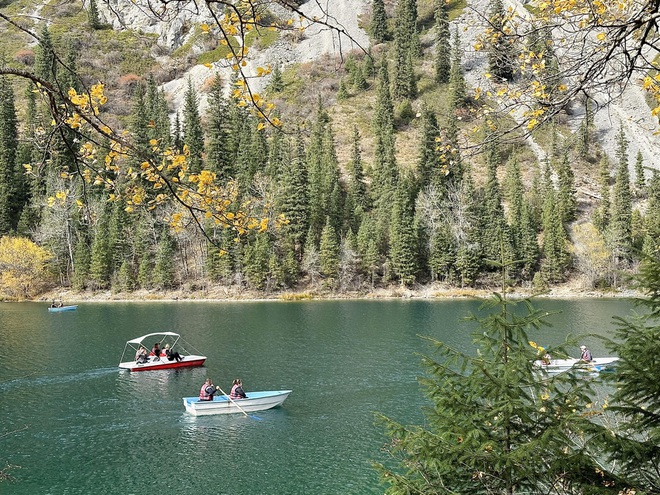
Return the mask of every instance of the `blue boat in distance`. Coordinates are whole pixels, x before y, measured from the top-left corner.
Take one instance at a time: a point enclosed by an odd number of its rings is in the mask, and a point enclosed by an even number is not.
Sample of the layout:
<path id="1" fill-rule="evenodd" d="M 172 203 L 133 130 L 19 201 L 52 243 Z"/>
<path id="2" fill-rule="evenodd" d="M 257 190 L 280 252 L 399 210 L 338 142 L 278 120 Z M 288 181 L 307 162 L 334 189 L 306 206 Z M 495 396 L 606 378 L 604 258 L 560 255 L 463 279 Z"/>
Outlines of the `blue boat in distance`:
<path id="1" fill-rule="evenodd" d="M 54 307 L 52 306 L 48 308 L 49 313 L 50 312 L 60 312 L 73 311 L 77 310 L 78 305 L 67 305 L 69 306 L 64 306 Z"/>

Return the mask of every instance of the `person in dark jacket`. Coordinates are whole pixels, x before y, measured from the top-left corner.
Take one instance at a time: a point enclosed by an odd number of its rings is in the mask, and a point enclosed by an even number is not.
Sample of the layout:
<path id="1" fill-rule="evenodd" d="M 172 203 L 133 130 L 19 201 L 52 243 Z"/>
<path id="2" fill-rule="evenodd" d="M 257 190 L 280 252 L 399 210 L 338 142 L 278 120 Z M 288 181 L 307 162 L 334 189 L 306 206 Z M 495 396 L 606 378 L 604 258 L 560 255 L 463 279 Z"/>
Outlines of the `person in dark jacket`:
<path id="1" fill-rule="evenodd" d="M 171 348 L 169 344 L 166 344 L 165 349 L 165 353 L 166 355 L 168 360 L 171 361 L 175 360 L 179 362 L 183 360 L 183 356 L 181 356 L 179 352 L 175 351 Z"/>
<path id="2" fill-rule="evenodd" d="M 234 379 L 232 385 L 230 396 L 231 399 L 242 399 L 247 397 L 242 387 L 242 381 L 239 379 Z"/>

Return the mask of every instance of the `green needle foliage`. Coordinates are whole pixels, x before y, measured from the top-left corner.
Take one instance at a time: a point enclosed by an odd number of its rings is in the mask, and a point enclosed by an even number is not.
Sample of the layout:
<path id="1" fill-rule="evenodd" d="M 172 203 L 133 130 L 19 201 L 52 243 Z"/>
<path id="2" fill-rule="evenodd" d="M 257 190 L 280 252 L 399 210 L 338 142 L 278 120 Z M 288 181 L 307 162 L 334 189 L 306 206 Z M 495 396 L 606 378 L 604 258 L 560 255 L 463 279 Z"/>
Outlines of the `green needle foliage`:
<path id="1" fill-rule="evenodd" d="M 391 439 L 389 450 L 395 466 L 376 465 L 389 494 L 560 494 L 617 493 L 616 483 L 591 452 L 588 433 L 599 429 L 591 420 L 592 389 L 589 382 L 569 372 L 549 377 L 534 367 L 533 363 L 538 357 L 538 347 L 530 344 L 528 332 L 538 332 L 546 323 L 549 313 L 535 308 L 529 300 L 514 303 L 499 295 L 495 295 L 481 307 L 488 313 L 486 317 L 469 316 L 480 325 L 474 335 L 475 353 L 466 354 L 433 339 L 428 339 L 436 350 L 437 357 L 424 356 L 423 363 L 429 375 L 421 380 L 432 405 L 426 411 L 426 426 L 403 426 L 383 416 L 379 417 Z M 550 351 L 560 356 L 563 346 Z"/>

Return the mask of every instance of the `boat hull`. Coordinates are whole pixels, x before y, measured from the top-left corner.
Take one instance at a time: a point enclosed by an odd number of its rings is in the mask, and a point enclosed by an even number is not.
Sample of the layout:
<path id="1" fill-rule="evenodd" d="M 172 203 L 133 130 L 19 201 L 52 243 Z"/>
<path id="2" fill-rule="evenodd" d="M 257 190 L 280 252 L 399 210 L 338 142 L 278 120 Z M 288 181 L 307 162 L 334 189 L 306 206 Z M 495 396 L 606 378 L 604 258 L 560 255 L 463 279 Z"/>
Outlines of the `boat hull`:
<path id="1" fill-rule="evenodd" d="M 578 359 L 563 359 L 551 360 L 550 364 L 545 364 L 540 361 L 535 362 L 538 368 L 548 373 L 560 373 L 572 370 L 573 371 L 592 373 L 596 373 L 604 371 L 609 371 L 615 368 L 619 358 L 617 357 L 605 357 L 603 358 L 596 358 L 591 362 L 585 362 Z"/>
<path id="2" fill-rule="evenodd" d="M 285 390 L 281 391 L 271 391 L 247 392 L 247 398 L 231 400 L 225 395 L 216 396 L 212 401 L 202 401 L 197 397 L 184 397 L 183 401 L 186 411 L 194 416 L 225 414 L 240 414 L 270 409 L 279 406 L 284 402 L 291 392 L 291 390 Z"/>
<path id="3" fill-rule="evenodd" d="M 78 305 L 70 305 L 72 306 L 54 307 L 49 307 L 48 310 L 50 312 L 62 312 L 73 311 L 77 310 Z"/>
<path id="4" fill-rule="evenodd" d="M 146 363 L 138 363 L 134 361 L 123 362 L 119 364 L 119 368 L 134 371 L 144 371 L 159 370 L 175 368 L 193 367 L 202 366 L 206 360 L 205 356 L 188 355 L 184 357 L 182 361 L 177 362 L 176 360 L 172 361 L 167 360 L 167 358 L 162 357 L 157 361 L 150 361 Z"/>

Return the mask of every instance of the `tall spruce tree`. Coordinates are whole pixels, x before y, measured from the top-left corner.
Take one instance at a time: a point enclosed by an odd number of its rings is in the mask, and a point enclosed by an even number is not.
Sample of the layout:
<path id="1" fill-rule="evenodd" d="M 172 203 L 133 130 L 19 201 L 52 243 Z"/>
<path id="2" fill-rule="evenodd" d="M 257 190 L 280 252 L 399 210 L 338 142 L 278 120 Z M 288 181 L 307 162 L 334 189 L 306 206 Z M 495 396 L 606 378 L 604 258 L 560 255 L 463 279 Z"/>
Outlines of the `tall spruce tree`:
<path id="1" fill-rule="evenodd" d="M 368 202 L 363 163 L 361 153 L 361 137 L 357 126 L 354 126 L 351 153 L 351 158 L 347 165 L 347 170 L 348 178 L 345 210 L 349 227 L 356 233 L 362 221 L 362 217 L 368 208 Z"/>
<path id="2" fill-rule="evenodd" d="M 529 344 L 531 338 L 541 337 L 541 328 L 547 325 L 547 312 L 536 308 L 527 299 L 521 307 L 497 294 L 481 308 L 486 316 L 471 315 L 471 319 L 480 325 L 473 333 L 474 351 L 463 353 L 446 343 L 428 338 L 435 354 L 422 357 L 427 376 L 420 380 L 432 405 L 425 410 L 424 426 L 405 426 L 381 415 L 380 419 L 391 441 L 388 450 L 398 467 L 393 469 L 391 463 L 378 465 L 382 480 L 387 486 L 387 494 L 509 494 L 542 493 L 554 495 L 575 495 L 588 493 L 617 494 L 615 477 L 603 467 L 598 456 L 575 440 L 589 435 L 594 427 L 589 415 L 595 393 L 588 382 L 565 374 L 542 380 L 532 363 L 537 357 L 537 350 Z"/>
<path id="3" fill-rule="evenodd" d="M 412 180 L 402 180 L 394 196 L 394 203 L 391 209 L 390 233 L 389 237 L 390 241 L 389 258 L 393 273 L 402 285 L 411 286 L 417 278 L 419 267 L 419 245 L 416 227 L 414 209 L 414 203 L 412 199 Z"/>
<path id="4" fill-rule="evenodd" d="M 599 172 L 598 179 L 600 194 L 600 203 L 598 208 L 593 215 L 593 224 L 604 234 L 609 226 L 611 215 L 611 202 L 610 185 L 611 179 L 609 162 L 606 156 L 603 156 L 600 161 L 599 166 Z"/>
<path id="5" fill-rule="evenodd" d="M 560 211 L 562 222 L 566 224 L 577 219 L 577 192 L 575 186 L 575 177 L 571 165 L 567 149 L 565 150 L 559 162 L 557 171 L 558 181 L 558 207 Z"/>
<path id="6" fill-rule="evenodd" d="M 435 38 L 435 52 L 434 65 L 435 81 L 440 84 L 448 83 L 451 69 L 451 36 L 448 12 L 447 11 L 447 4 L 445 0 L 435 0 L 435 27 L 436 31 Z"/>
<path id="7" fill-rule="evenodd" d="M 187 87 L 184 97 L 183 118 L 183 144 L 188 146 L 189 155 L 188 162 L 190 171 L 194 173 L 200 172 L 203 167 L 204 139 L 204 132 L 201 123 L 201 118 L 199 112 L 199 108 L 197 92 L 193 86 L 191 78 L 188 78 Z"/>
<path id="8" fill-rule="evenodd" d="M 176 271 L 174 262 L 175 246 L 174 240 L 171 235 L 166 225 L 162 230 L 156 253 L 155 262 L 153 270 L 152 282 L 155 288 L 162 289 L 172 288 L 175 284 Z"/>
<path id="9" fill-rule="evenodd" d="M 387 18 L 384 4 L 384 0 L 372 0 L 372 16 L 369 28 L 369 33 L 374 43 L 375 44 L 382 43 L 386 41 L 388 37 Z"/>
<path id="10" fill-rule="evenodd" d="M 332 279 L 338 276 L 340 260 L 340 242 L 336 231 L 332 224 L 331 218 L 327 216 L 325 225 L 321 233 L 319 249 L 320 271 L 323 276 Z"/>
<path id="11" fill-rule="evenodd" d="M 462 68 L 462 50 L 460 38 L 457 27 L 454 31 L 452 47 L 451 68 L 449 78 L 449 105 L 452 110 L 464 107 L 467 102 L 467 87 Z"/>
<path id="12" fill-rule="evenodd" d="M 4 75 L 0 79 L 0 237 L 15 229 L 18 223 L 19 210 L 22 206 L 17 195 L 17 188 L 20 176 L 16 176 L 16 161 L 18 149 L 18 122 L 16 113 L 14 93 L 10 83 Z"/>
<path id="13" fill-rule="evenodd" d="M 637 196 L 643 196 L 646 184 L 645 173 L 644 161 L 643 156 L 639 149 L 636 156 L 635 167 L 635 188 Z"/>
<path id="14" fill-rule="evenodd" d="M 621 265 L 625 265 L 632 260 L 632 197 L 628 166 L 628 142 L 622 126 L 617 136 L 617 149 L 616 154 L 618 162 L 612 196 L 611 213 L 611 219 L 608 228 L 608 236 L 615 260 Z"/>

